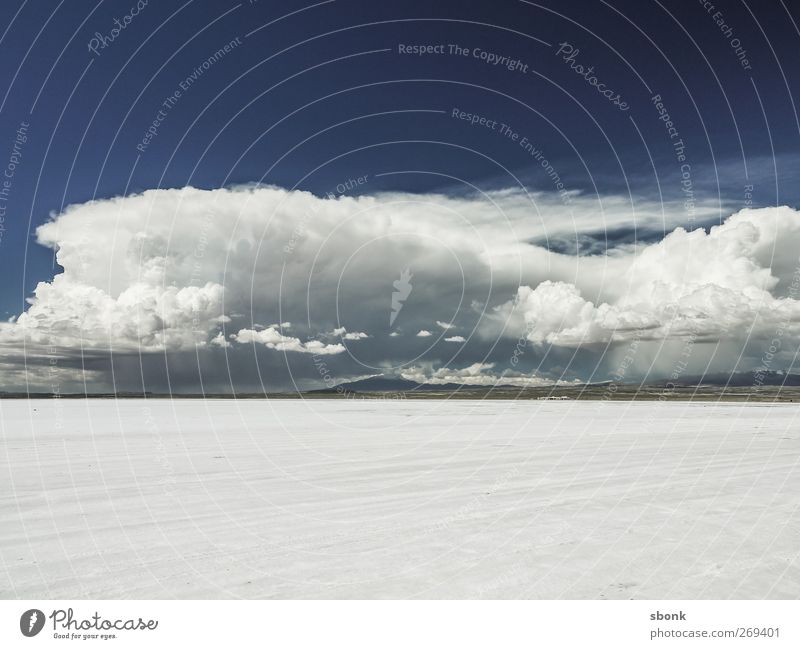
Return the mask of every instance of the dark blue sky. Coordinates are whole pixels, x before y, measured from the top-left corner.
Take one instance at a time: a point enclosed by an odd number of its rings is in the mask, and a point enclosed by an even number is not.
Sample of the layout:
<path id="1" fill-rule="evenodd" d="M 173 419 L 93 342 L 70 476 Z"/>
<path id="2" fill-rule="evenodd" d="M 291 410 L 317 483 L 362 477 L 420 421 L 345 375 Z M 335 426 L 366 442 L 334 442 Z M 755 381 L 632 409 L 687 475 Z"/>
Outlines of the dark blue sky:
<path id="1" fill-rule="evenodd" d="M 311 2 L 151 1 L 133 16 L 134 0 L 113 2 L 4 2 L 2 6 L 3 102 L 0 106 L 0 160 L 11 159 L 20 125 L 29 124 L 9 189 L 0 254 L 0 313 L 19 314 L 36 283 L 54 274 L 51 252 L 34 243 L 33 229 L 67 204 L 159 187 L 213 187 L 257 181 L 325 193 L 348 179 L 368 174 L 369 181 L 349 194 L 387 190 L 465 192 L 472 184 L 482 189 L 514 186 L 517 178 L 529 189 L 553 190 L 553 182 L 517 142 L 524 137 L 546 156 L 569 190 L 661 198 L 681 198 L 681 161 L 651 98 L 658 93 L 683 143 L 695 196 L 743 206 L 746 185 L 752 183 L 754 205 L 797 204 L 798 120 L 792 89 L 798 88 L 798 9 L 795 2 L 717 1 L 712 11 L 700 1 L 487 2 L 380 2 L 336 0 L 308 8 Z M 492 129 L 452 117 L 454 107 L 510 126 L 519 136 L 516 142 Z M 594 67 L 593 75 L 630 107 L 621 111 L 572 67 Z M 480 58 L 480 52 L 519 60 L 525 71 L 495 66 Z M 444 54 L 399 54 L 400 45 L 443 45 Z M 556 51 L 564 42 L 579 52 L 570 61 Z M 137 150 L 153 121 L 159 122 L 143 153 Z M 111 41 L 114 19 L 124 21 L 131 20 Z M 203 64 L 228 43 L 230 50 L 203 69 Z M 96 34 L 108 39 L 104 47 L 88 48 Z M 467 56 L 451 54 L 450 44 L 467 48 Z M 163 105 L 178 89 L 182 93 L 169 109 Z"/>

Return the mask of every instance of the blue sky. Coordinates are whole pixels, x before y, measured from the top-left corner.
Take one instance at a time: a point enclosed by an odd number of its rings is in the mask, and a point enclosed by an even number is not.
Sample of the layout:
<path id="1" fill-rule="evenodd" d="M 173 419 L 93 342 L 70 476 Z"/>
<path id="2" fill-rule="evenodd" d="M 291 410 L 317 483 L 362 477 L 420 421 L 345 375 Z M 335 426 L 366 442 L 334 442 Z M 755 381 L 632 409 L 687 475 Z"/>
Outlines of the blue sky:
<path id="1" fill-rule="evenodd" d="M 35 229 L 69 205 L 162 188 L 192 187 L 209 190 L 254 183 L 316 194 L 374 195 L 443 195 L 455 199 L 511 189 L 545 195 L 541 202 L 557 220 L 558 189 L 597 203 L 627 201 L 631 217 L 610 227 L 603 218 L 532 237 L 529 243 L 562 253 L 602 254 L 631 242 L 656 243 L 676 227 L 708 229 L 743 207 L 797 206 L 800 127 L 796 108 L 798 13 L 785 3 L 703 2 L 373 2 L 337 0 L 328 2 L 134 2 L 85 3 L 4 2 L 2 9 L 3 97 L 0 106 L 0 163 L 18 156 L 10 182 L 0 255 L 0 308 L 7 318 L 23 312 L 37 285 L 61 272 L 51 249 L 37 243 Z M 639 205 L 661 206 L 662 218 L 635 220 Z M 488 305 L 499 308 L 514 296 L 513 291 Z M 465 360 L 503 365 L 480 354 Z M 569 377 L 586 377 L 593 360 Z M 309 320 L 305 336 L 323 333 Z M 21 125 L 27 140 L 16 141 Z"/>

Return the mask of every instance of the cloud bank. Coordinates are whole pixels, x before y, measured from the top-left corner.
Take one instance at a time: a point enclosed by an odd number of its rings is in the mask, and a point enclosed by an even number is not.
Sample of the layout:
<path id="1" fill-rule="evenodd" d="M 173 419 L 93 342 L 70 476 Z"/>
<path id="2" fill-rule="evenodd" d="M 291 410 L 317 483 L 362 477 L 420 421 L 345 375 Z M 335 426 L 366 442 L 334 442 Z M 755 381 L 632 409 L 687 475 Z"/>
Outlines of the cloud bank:
<path id="1" fill-rule="evenodd" d="M 690 336 L 699 340 L 713 341 L 766 338 L 778 334 L 796 339 L 800 333 L 800 249 L 795 247 L 800 241 L 800 214 L 787 207 L 743 211 L 707 232 L 701 229 L 689 232 L 679 227 L 658 243 L 645 247 L 641 252 L 618 257 L 610 261 L 611 280 L 600 298 L 593 301 L 583 296 L 580 282 L 545 281 L 534 287 L 521 285 L 514 300 L 497 309 L 502 316 L 521 316 L 529 340 L 535 343 L 572 347 L 589 344 L 627 341 L 632 339 L 663 340 Z"/>
<path id="2" fill-rule="evenodd" d="M 448 382 L 486 384 L 507 373 L 512 350 L 523 341 L 524 353 L 515 353 L 514 380 L 545 380 L 539 376 L 587 376 L 612 358 L 615 348 L 634 339 L 655 342 L 641 366 L 649 366 L 687 337 L 716 348 L 695 350 L 696 361 L 712 358 L 720 369 L 757 363 L 764 342 L 782 340 L 776 363 L 788 364 L 800 334 L 800 213 L 788 207 L 741 210 L 710 229 L 685 229 L 682 206 L 611 197 L 572 196 L 568 207 L 556 196 L 507 190 L 467 197 L 397 193 L 332 199 L 274 187 L 248 186 L 214 190 L 166 189 L 70 206 L 37 229 L 37 243 L 53 249 L 64 271 L 36 286 L 25 312 L 0 325 L 0 360 L 10 381 L 20 384 L 21 368 L 57 357 L 59 370 L 85 379 L 87 357 L 135 355 L 146 373 L 151 358 L 166 358 L 173 367 L 219 367 L 219 354 L 227 360 L 226 375 L 238 388 L 237 372 L 261 378 L 263 365 L 278 385 L 319 382 L 315 358 L 326 355 L 339 380 L 388 370 Z M 662 234 L 643 243 L 626 236 L 603 242 L 602 233 L 635 225 L 638 231 Z M 592 254 L 565 254 L 553 241 L 593 239 Z M 393 302 L 397 282 L 410 277 L 401 310 Z M 714 206 L 698 204 L 698 214 L 711 219 Z M 258 322 L 283 322 L 265 328 Z"/>

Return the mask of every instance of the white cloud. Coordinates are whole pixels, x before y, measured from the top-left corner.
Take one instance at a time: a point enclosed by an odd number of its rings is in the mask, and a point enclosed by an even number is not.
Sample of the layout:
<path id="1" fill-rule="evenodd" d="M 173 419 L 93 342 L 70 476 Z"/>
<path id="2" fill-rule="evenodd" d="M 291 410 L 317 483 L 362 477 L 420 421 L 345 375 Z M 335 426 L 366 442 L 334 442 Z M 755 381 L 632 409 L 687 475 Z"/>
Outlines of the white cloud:
<path id="1" fill-rule="evenodd" d="M 272 327 L 264 330 L 242 329 L 230 337 L 235 341 L 242 344 L 253 343 L 262 344 L 271 349 L 279 351 L 326 355 L 331 354 L 338 354 L 346 351 L 342 344 L 325 344 L 320 341 L 312 340 L 302 343 L 299 338 L 284 335 Z"/>
<path id="2" fill-rule="evenodd" d="M 113 296 L 99 287 L 71 281 L 69 275 L 60 274 L 51 282 L 40 282 L 29 300 L 30 307 L 13 322 L 0 323 L 0 344 L 5 346 L 26 344 L 29 353 L 36 353 L 47 347 L 58 348 L 61 353 L 70 350 L 96 351 L 106 349 L 149 352 L 191 348 L 205 345 L 209 335 L 228 319 L 222 314 L 223 286 L 210 282 L 200 286 L 160 286 L 137 281 Z"/>
<path id="3" fill-rule="evenodd" d="M 457 335 L 455 336 L 449 337 L 444 339 L 446 343 L 447 342 L 462 343 L 466 342 L 466 339 L 461 336 Z"/>
<path id="4" fill-rule="evenodd" d="M 797 252 L 800 241 L 800 214 L 789 207 L 741 211 L 707 233 L 701 229 L 688 232 L 679 228 L 657 243 L 643 248 L 640 252 L 617 259 L 605 269 L 606 281 L 599 299 L 587 296 L 591 282 L 580 271 L 575 282 L 545 281 L 534 287 L 521 285 L 514 300 L 498 308 L 496 318 L 512 323 L 510 335 L 524 332 L 531 342 L 569 347 L 634 339 L 659 340 L 691 337 L 705 341 L 771 337 L 778 333 L 795 337 L 800 335 L 800 276 Z"/>
<path id="5" fill-rule="evenodd" d="M 506 371 L 498 374 L 488 371 L 495 367 L 496 363 L 487 363 L 477 362 L 464 368 L 458 369 L 444 367 L 434 370 L 429 366 L 420 366 L 409 368 L 401 372 L 402 378 L 420 383 L 436 385 L 455 384 L 478 386 L 489 386 L 504 385 L 524 387 L 531 387 L 557 385 L 565 385 L 569 383 L 562 381 L 557 381 L 513 371 Z"/>
<path id="6" fill-rule="evenodd" d="M 449 330 L 450 329 L 455 327 L 452 323 L 448 323 L 440 321 L 437 320 L 436 323 L 438 326 L 445 330 Z"/>
<path id="7" fill-rule="evenodd" d="M 432 336 L 432 333 L 426 330 L 420 330 L 416 335 L 416 337 L 428 337 Z"/>
<path id="8" fill-rule="evenodd" d="M 331 333 L 332 336 L 340 337 L 345 340 L 359 340 L 369 338 L 369 335 L 363 332 L 347 332 L 346 327 L 340 327 L 334 329 Z"/>
<path id="9" fill-rule="evenodd" d="M 232 347 L 231 343 L 225 339 L 224 335 L 220 332 L 211 340 L 209 344 L 215 346 L 222 348 L 228 348 Z"/>

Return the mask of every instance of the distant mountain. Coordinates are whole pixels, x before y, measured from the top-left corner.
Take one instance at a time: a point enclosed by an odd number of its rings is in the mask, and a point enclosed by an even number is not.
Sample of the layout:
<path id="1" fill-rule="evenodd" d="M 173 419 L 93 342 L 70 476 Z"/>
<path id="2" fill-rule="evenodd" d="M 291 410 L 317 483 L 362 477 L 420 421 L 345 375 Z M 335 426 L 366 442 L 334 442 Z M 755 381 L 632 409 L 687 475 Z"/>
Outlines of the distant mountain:
<path id="1" fill-rule="evenodd" d="M 415 390 L 419 388 L 420 384 L 402 379 L 393 378 L 389 378 L 382 376 L 377 376 L 350 382 L 342 383 L 333 388 L 329 388 L 322 390 L 314 390 L 314 392 L 348 391 L 353 392 L 394 392 Z"/>
<path id="2" fill-rule="evenodd" d="M 333 388 L 310 391 L 314 393 L 348 392 L 359 393 L 404 392 L 449 392 L 468 389 L 472 390 L 507 389 L 520 390 L 518 386 L 492 386 L 466 385 L 453 383 L 441 384 L 422 384 L 412 381 L 399 378 L 393 378 L 382 376 L 378 376 L 351 382 L 343 383 Z"/>
<path id="3" fill-rule="evenodd" d="M 402 392 L 408 393 L 419 392 L 490 391 L 521 391 L 527 389 L 519 386 L 507 385 L 490 386 L 468 385 L 452 383 L 438 385 L 434 384 L 422 384 L 400 378 L 394 378 L 383 376 L 377 376 L 356 381 L 343 383 L 333 388 L 310 391 L 314 393 L 379 393 Z M 800 374 L 784 374 L 776 372 L 765 372 L 761 374 L 754 372 L 740 372 L 735 374 L 721 373 L 711 373 L 700 376 L 686 376 L 676 380 L 659 380 L 651 381 L 645 384 L 658 387 L 669 385 L 692 387 L 701 385 L 708 386 L 724 386 L 733 387 L 778 386 L 793 387 L 800 386 Z M 559 386 L 559 389 L 599 388 L 611 382 L 594 382 L 589 384 L 569 386 Z M 539 391 L 551 389 L 555 386 L 538 386 L 530 389 Z M 632 381 L 631 385 L 639 385 Z"/>

